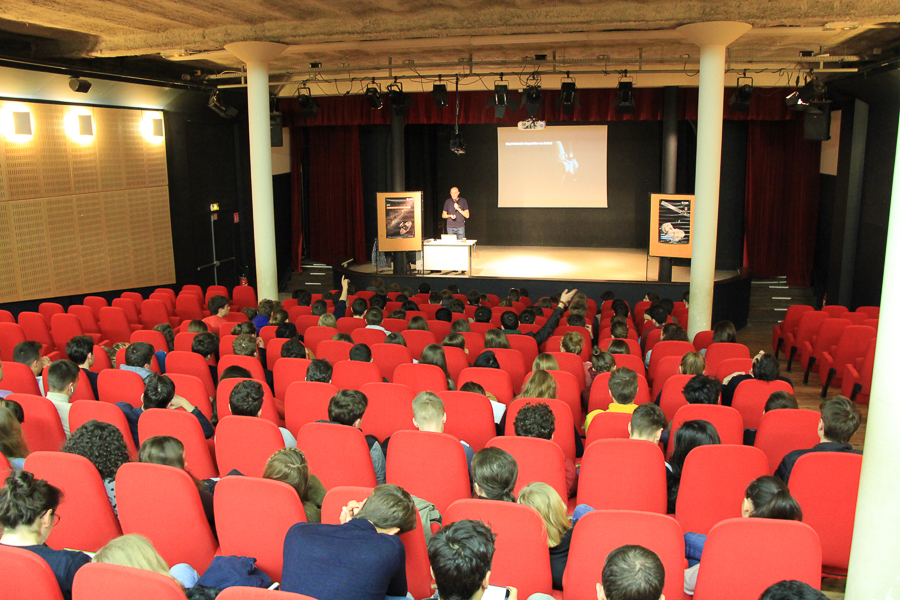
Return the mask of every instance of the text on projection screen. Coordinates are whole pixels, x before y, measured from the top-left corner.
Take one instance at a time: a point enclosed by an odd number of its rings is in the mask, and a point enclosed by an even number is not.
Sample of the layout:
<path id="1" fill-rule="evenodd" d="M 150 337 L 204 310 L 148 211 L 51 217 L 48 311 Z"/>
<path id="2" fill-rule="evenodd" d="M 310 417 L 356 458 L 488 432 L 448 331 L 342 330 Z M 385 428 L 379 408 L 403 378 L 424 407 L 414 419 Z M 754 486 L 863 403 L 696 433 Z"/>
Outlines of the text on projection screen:
<path id="1" fill-rule="evenodd" d="M 514 127 L 498 127 L 498 206 L 513 208 L 607 208 L 607 125 L 590 126 L 549 126 L 541 130 L 520 130 Z"/>

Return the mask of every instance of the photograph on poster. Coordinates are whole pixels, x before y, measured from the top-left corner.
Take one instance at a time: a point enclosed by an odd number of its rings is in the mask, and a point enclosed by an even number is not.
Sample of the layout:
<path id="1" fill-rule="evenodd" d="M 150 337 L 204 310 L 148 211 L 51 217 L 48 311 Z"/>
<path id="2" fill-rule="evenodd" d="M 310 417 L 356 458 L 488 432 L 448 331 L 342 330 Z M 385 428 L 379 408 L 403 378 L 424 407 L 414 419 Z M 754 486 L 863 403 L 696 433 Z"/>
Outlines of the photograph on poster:
<path id="1" fill-rule="evenodd" d="M 690 244 L 690 227 L 691 221 L 690 200 L 659 199 L 659 242 L 666 244 Z"/>
<path id="2" fill-rule="evenodd" d="M 415 236 L 415 213 L 414 198 L 388 198 L 385 202 L 385 211 L 386 237 L 389 239 L 396 239 L 411 238 Z"/>

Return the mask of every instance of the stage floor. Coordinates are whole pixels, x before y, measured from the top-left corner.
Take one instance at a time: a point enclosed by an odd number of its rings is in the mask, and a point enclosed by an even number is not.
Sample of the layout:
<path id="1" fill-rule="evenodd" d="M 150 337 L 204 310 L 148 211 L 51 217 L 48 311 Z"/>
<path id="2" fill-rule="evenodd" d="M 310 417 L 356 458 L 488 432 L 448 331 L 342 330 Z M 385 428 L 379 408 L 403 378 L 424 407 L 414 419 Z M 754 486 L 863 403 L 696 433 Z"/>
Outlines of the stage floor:
<path id="1" fill-rule="evenodd" d="M 471 277 L 483 278 L 550 279 L 610 281 L 657 281 L 659 258 L 649 257 L 646 251 L 634 249 L 543 247 L 512 247 L 476 246 Z M 690 267 L 677 267 L 673 268 L 673 282 L 688 282 L 690 278 Z M 375 269 L 371 263 L 349 266 L 350 270 L 366 273 L 374 273 Z M 721 280 L 736 276 L 738 271 L 716 271 L 715 280 Z M 466 278 L 466 274 L 448 275 Z M 449 276 L 444 272 L 432 275 Z"/>

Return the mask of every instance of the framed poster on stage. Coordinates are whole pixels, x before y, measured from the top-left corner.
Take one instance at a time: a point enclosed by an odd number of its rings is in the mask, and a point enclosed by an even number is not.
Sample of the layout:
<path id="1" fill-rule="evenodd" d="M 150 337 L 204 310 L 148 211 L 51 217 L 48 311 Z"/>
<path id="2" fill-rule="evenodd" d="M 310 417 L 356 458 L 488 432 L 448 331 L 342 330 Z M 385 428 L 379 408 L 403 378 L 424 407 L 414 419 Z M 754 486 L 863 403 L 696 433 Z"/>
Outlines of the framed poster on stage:
<path id="1" fill-rule="evenodd" d="M 691 195 L 651 194 L 651 209 L 649 255 L 659 257 L 691 258 L 692 240 L 694 205 L 695 196 Z"/>
<path id="2" fill-rule="evenodd" d="M 422 251 L 422 192 L 391 192 L 377 194 L 378 234 L 378 250 L 384 252 L 405 251 Z"/>

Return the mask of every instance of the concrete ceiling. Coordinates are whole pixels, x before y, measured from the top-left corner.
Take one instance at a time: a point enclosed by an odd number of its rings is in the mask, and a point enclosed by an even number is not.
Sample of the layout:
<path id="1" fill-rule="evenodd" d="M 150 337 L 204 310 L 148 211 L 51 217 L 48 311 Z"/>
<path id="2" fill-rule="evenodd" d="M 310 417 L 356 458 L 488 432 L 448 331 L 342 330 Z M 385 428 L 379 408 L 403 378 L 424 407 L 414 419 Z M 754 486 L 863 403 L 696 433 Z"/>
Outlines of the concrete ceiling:
<path id="1" fill-rule="evenodd" d="M 792 75 L 811 68 L 841 69 L 894 58 L 900 48 L 900 0 L 705 0 L 683 1 L 661 0 L 624 1 L 470 0 L 4 0 L 0 5 L 0 56 L 37 61 L 73 61 L 77 64 L 152 69 L 175 80 L 192 73 L 194 81 L 229 85 L 239 80 L 204 78 L 240 70 L 243 64 L 223 48 L 226 43 L 241 41 L 276 41 L 290 46 L 271 66 L 274 80 L 296 82 L 283 88 L 291 92 L 302 79 L 319 78 L 319 82 L 423 74 L 546 72 L 553 69 L 586 73 L 609 70 L 689 72 L 696 69 L 699 51 L 674 30 L 681 24 L 703 21 L 735 20 L 751 23 L 754 28 L 729 48 L 731 67 L 765 78 L 768 69 L 768 81 L 758 81 L 756 85 L 785 85 Z M 801 58 L 801 51 L 826 56 Z M 310 63 L 321 63 L 321 68 L 310 70 Z M 534 61 L 542 53 L 549 61 Z M 685 80 L 696 86 L 696 77 Z"/>

